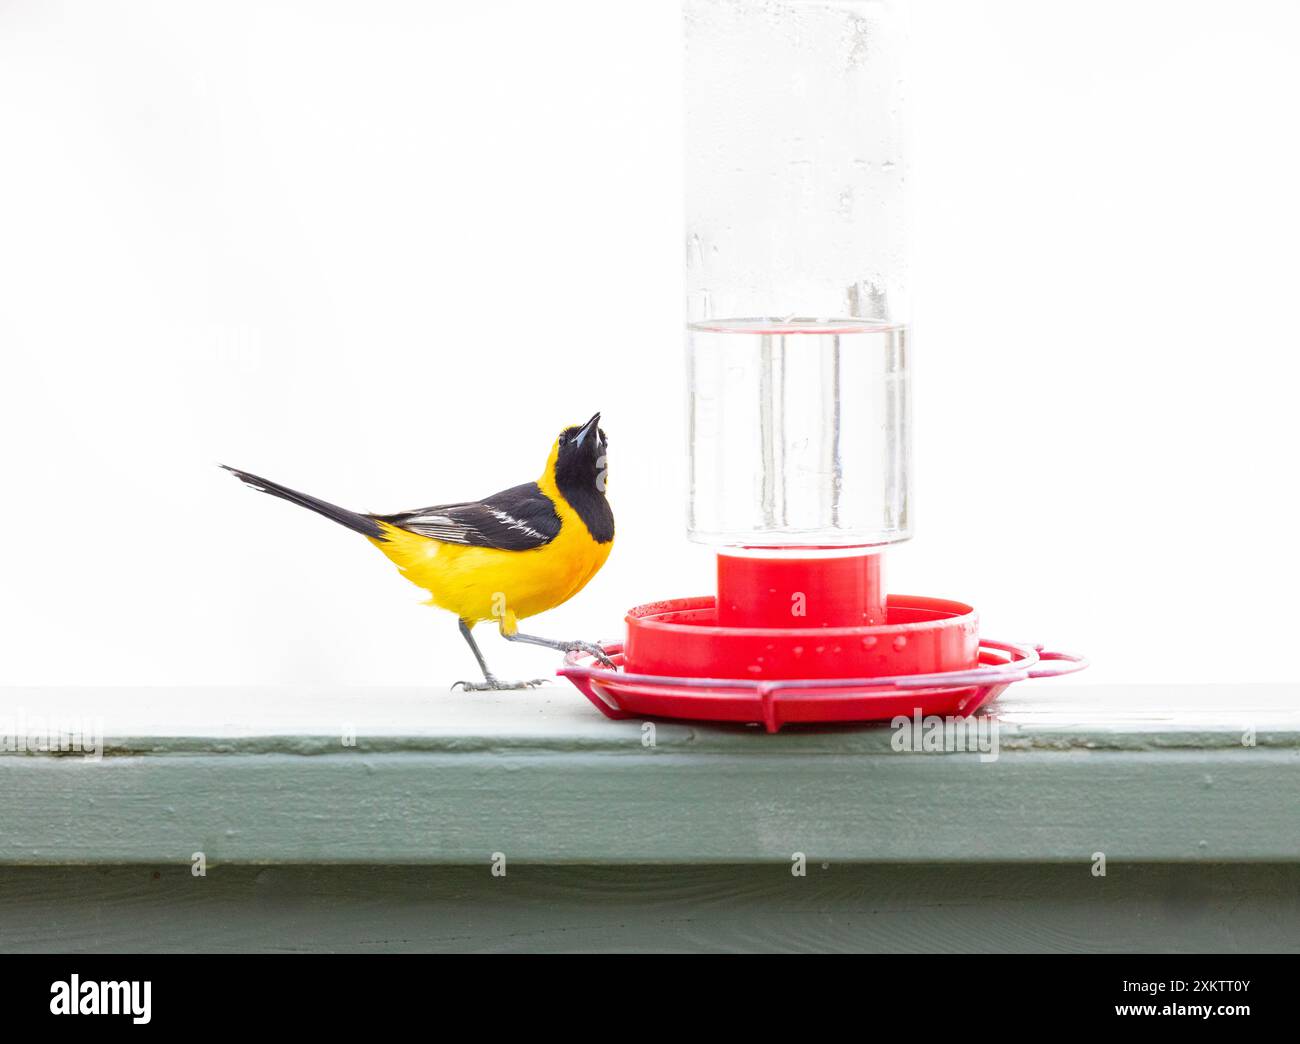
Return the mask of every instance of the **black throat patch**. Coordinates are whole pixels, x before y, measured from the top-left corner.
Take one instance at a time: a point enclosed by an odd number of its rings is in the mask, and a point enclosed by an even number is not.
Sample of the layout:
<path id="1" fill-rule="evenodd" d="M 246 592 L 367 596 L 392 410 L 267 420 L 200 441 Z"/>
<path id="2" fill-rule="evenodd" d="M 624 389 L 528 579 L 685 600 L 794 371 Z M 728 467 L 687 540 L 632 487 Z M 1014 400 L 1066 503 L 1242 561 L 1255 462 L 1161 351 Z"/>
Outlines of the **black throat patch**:
<path id="1" fill-rule="evenodd" d="M 558 490 L 586 526 L 593 540 L 602 544 L 612 541 L 615 534 L 614 520 L 612 510 L 606 498 L 596 485 L 596 475 L 580 476 L 557 473 L 556 482 Z"/>

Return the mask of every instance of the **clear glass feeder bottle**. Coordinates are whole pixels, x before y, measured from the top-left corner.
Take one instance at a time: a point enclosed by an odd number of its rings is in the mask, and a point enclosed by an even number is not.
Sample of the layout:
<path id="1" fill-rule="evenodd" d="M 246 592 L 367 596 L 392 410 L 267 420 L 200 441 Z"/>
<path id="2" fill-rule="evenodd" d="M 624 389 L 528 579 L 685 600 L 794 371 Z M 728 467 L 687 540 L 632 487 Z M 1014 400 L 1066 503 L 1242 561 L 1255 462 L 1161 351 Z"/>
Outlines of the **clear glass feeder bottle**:
<path id="1" fill-rule="evenodd" d="M 904 267 L 899 5 L 888 0 L 686 0 L 686 269 L 690 463 L 689 530 L 692 540 L 724 548 L 876 548 L 910 537 L 908 354 Z"/>

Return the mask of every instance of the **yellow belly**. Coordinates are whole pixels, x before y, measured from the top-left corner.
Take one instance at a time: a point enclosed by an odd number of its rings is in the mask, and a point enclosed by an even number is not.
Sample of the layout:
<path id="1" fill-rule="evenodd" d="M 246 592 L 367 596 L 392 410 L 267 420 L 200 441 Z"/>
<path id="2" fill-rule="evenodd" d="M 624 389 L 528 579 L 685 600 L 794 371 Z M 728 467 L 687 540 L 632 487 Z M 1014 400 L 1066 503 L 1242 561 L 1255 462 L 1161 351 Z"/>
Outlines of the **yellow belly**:
<path id="1" fill-rule="evenodd" d="M 592 538 L 578 518 L 566 518 L 560 534 L 546 546 L 522 552 L 445 543 L 382 523 L 387 542 L 372 541 L 412 583 L 429 592 L 431 603 L 472 622 L 494 620 L 512 632 L 514 619 L 532 616 L 561 604 L 581 590 L 607 559 L 613 543 L 598 544 Z"/>

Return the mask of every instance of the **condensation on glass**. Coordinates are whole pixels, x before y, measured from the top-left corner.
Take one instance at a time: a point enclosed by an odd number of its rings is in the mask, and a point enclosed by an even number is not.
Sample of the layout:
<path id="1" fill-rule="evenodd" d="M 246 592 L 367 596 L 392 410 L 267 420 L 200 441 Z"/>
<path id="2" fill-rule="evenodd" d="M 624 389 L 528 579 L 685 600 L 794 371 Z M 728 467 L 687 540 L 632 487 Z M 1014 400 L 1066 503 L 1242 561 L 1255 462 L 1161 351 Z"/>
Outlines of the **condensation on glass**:
<path id="1" fill-rule="evenodd" d="M 904 266 L 899 5 L 885 0 L 685 0 L 687 140 L 686 199 L 686 268 L 690 446 L 689 531 L 693 540 L 722 547 L 867 547 L 899 541 L 909 537 L 909 400 Z"/>

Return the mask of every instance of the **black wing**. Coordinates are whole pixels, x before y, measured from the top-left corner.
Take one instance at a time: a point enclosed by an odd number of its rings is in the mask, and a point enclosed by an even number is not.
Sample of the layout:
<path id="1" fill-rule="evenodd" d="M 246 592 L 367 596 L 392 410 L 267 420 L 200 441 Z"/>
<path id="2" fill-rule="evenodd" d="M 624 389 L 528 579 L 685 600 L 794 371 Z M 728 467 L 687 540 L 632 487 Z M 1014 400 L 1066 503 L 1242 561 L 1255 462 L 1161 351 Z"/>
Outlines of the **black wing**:
<path id="1" fill-rule="evenodd" d="M 480 501 L 436 506 L 394 514 L 374 517 L 395 526 L 423 536 L 446 542 L 516 551 L 530 550 L 546 545 L 560 533 L 561 523 L 552 500 L 544 494 L 536 483 L 528 483 L 494 494 Z"/>

